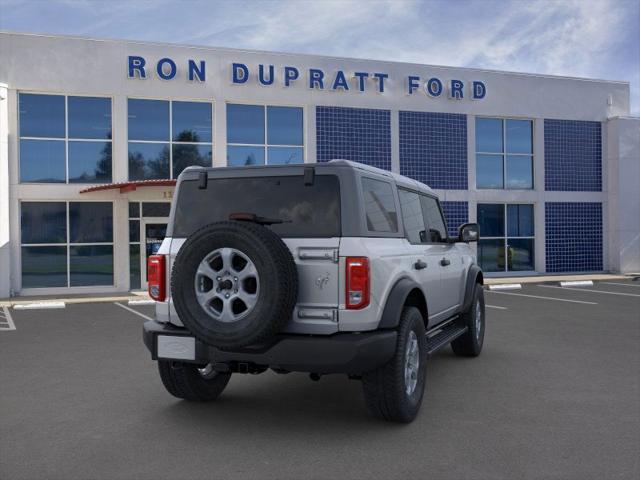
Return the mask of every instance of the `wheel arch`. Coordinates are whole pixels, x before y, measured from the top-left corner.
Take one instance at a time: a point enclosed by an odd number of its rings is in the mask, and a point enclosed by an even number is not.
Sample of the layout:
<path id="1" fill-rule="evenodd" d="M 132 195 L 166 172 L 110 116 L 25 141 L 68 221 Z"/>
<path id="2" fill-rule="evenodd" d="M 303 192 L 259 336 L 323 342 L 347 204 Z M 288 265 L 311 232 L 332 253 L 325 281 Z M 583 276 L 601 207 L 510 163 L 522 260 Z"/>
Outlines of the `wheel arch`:
<path id="1" fill-rule="evenodd" d="M 427 328 L 428 318 L 428 309 L 425 296 L 419 284 L 412 280 L 407 278 L 401 278 L 393 287 L 387 299 L 378 328 L 383 329 L 397 327 L 402 310 L 406 306 L 413 306 L 419 309 L 423 317 L 425 328 Z"/>
<path id="2" fill-rule="evenodd" d="M 482 271 L 478 265 L 472 265 L 469 269 L 466 279 L 464 301 L 460 312 L 465 312 L 470 308 L 473 296 L 474 289 L 476 284 L 484 285 L 484 279 Z"/>

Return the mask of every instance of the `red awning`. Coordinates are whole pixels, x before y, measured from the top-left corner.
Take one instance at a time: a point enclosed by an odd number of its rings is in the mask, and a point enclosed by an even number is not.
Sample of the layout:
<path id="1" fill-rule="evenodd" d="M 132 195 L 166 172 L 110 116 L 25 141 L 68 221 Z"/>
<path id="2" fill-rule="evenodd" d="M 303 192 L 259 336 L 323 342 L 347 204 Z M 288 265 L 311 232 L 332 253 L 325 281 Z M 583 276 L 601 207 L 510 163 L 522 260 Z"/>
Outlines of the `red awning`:
<path id="1" fill-rule="evenodd" d="M 125 182 L 97 185 L 83 189 L 78 193 L 86 193 L 109 190 L 115 189 L 119 189 L 121 193 L 131 192 L 136 190 L 137 188 L 146 187 L 153 187 L 160 186 L 158 187 L 175 186 L 176 184 L 176 180 L 166 179 L 157 179 L 153 180 L 146 180 Z"/>

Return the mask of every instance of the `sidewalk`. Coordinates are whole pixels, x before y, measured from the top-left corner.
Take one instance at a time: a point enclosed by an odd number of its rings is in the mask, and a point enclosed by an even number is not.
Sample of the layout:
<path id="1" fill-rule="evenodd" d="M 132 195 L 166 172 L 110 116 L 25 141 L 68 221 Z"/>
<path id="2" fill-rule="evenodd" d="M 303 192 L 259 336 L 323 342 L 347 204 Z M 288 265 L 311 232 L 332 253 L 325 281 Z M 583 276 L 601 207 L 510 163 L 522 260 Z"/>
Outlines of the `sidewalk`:
<path id="1" fill-rule="evenodd" d="M 488 277 L 485 274 L 484 283 L 486 285 L 490 285 L 514 283 L 519 283 L 523 284 L 530 283 L 541 283 L 552 282 L 571 281 L 590 280 L 594 281 L 630 279 L 640 276 L 640 274 L 585 274 L 563 275 L 548 275 L 526 276 L 498 277 Z"/>
<path id="2" fill-rule="evenodd" d="M 80 294 L 60 296 L 53 295 L 41 296 L 26 296 L 0 299 L 0 307 L 4 306 L 11 307 L 15 305 L 27 304 L 43 302 L 63 302 L 67 304 L 94 303 L 117 302 L 133 300 L 149 300 L 150 298 L 147 293 L 143 291 L 137 292 L 127 292 L 106 294 L 102 295 L 96 294 Z M 586 280 L 598 281 L 603 280 L 614 280 L 629 279 L 640 276 L 640 274 L 630 274 L 626 275 L 618 274 L 579 274 L 575 275 L 550 275 L 528 276 L 502 277 L 491 277 L 484 280 L 485 285 L 509 284 L 516 283 L 523 284 Z"/>
<path id="3" fill-rule="evenodd" d="M 46 302 L 63 302 L 66 304 L 99 303 L 117 302 L 133 300 L 150 300 L 147 292 L 141 291 L 139 292 L 129 292 L 102 294 L 71 294 L 62 296 L 58 295 L 24 296 L 0 299 L 0 307 L 6 306 L 10 307 L 17 305 Z"/>

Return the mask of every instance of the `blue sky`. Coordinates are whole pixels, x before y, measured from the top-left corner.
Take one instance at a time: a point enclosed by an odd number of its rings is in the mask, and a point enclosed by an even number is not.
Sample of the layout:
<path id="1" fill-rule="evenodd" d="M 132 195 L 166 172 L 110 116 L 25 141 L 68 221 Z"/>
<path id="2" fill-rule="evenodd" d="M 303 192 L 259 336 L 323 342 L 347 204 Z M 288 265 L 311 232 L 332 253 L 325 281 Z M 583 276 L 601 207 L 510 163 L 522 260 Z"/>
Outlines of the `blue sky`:
<path id="1" fill-rule="evenodd" d="M 632 92 L 632 113 L 640 116 L 640 0 L 517 0 L 513 1 L 471 0 L 305 1 L 265 0 L 237 1 L 163 0 L 0 0 L 0 30 L 64 34 L 103 38 L 116 38 L 378 59 L 630 81 Z"/>

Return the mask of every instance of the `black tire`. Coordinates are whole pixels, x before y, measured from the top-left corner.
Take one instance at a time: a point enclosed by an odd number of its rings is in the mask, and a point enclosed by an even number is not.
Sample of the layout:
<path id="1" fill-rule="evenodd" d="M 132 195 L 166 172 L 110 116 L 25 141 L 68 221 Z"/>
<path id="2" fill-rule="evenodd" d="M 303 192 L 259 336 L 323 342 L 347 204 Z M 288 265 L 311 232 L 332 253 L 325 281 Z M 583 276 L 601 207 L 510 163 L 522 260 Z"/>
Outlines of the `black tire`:
<path id="1" fill-rule="evenodd" d="M 158 364 L 159 371 L 162 382 L 168 392 L 175 397 L 191 401 L 211 401 L 216 399 L 224 390 L 231 376 L 231 373 L 226 373 L 208 372 L 205 374 L 201 374 L 197 365 L 179 362 L 160 360 Z"/>
<path id="2" fill-rule="evenodd" d="M 473 296 L 470 308 L 460 317 L 460 324 L 468 327 L 467 332 L 452 342 L 451 344 L 453 352 L 458 356 L 473 357 L 480 355 L 483 345 L 486 324 L 485 315 L 485 310 L 484 291 L 481 284 L 476 283 L 474 289 Z M 477 328 L 476 317 L 478 310 L 480 315 L 479 324 Z"/>
<path id="3" fill-rule="evenodd" d="M 290 251 L 281 239 L 270 230 L 257 224 L 233 221 L 224 221 L 215 223 L 202 228 L 190 236 L 180 250 L 173 265 L 171 285 L 174 305 L 180 319 L 196 338 L 210 345 L 222 348 L 231 349 L 260 343 L 266 341 L 275 334 L 290 320 L 297 299 L 298 283 L 296 266 Z M 195 286 L 196 272 L 201 261 L 209 254 L 217 249 L 226 247 L 239 250 L 252 261 L 261 280 L 255 304 L 247 314 L 239 320 L 231 322 L 218 321 L 207 313 L 197 300 Z"/>
<path id="4" fill-rule="evenodd" d="M 412 422 L 420 410 L 425 388 L 427 351 L 424 323 L 422 315 L 416 307 L 405 307 L 402 312 L 398 330 L 397 345 L 394 357 L 386 364 L 377 370 L 363 374 L 362 380 L 364 395 L 367 406 L 372 415 L 385 420 L 406 423 Z M 415 389 L 409 394 L 406 387 L 405 374 L 405 363 L 408 343 L 412 331 L 417 336 L 419 364 Z"/>

